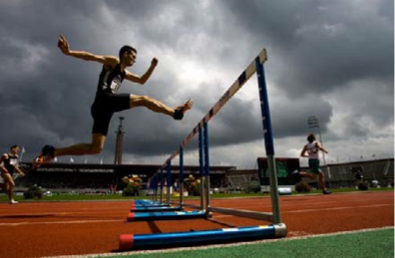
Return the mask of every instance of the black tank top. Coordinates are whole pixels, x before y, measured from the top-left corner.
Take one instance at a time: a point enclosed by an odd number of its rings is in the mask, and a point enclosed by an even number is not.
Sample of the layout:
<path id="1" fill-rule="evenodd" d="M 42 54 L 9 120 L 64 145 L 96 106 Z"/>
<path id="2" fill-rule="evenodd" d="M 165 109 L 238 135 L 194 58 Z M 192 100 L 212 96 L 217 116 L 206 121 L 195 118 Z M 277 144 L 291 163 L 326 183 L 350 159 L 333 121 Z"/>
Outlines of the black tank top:
<path id="1" fill-rule="evenodd" d="M 122 82 L 124 79 L 126 74 L 125 71 L 121 71 L 121 67 L 118 63 L 113 69 L 107 70 L 105 65 L 103 65 L 102 71 L 101 71 L 97 88 L 97 92 L 117 93 L 118 90 L 121 86 Z"/>
<path id="2" fill-rule="evenodd" d="M 18 157 L 16 156 L 11 155 L 13 154 L 8 154 L 8 159 L 7 159 L 3 161 L 4 165 L 4 166 L 8 171 L 11 174 L 13 174 L 14 170 L 14 166 L 18 164 Z"/>

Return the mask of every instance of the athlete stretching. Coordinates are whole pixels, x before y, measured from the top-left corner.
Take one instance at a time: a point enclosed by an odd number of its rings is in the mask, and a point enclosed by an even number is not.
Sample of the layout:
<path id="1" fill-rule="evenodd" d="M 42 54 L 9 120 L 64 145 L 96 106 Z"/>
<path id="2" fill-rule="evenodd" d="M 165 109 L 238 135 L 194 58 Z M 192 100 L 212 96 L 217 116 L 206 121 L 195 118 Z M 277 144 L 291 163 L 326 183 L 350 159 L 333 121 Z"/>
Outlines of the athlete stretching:
<path id="1" fill-rule="evenodd" d="M 171 108 L 156 100 L 146 96 L 141 96 L 130 94 L 118 94 L 117 92 L 120 87 L 123 80 L 126 79 L 133 82 L 141 84 L 145 84 L 153 72 L 158 62 L 157 58 L 152 58 L 151 65 L 144 75 L 138 76 L 125 69 L 132 66 L 136 62 L 137 54 L 137 50 L 130 46 L 123 46 L 119 52 L 119 59 L 114 56 L 105 56 L 97 55 L 83 51 L 77 51 L 71 50 L 65 37 L 61 35 L 58 42 L 58 46 L 63 54 L 88 61 L 93 61 L 104 64 L 99 79 L 95 99 L 91 107 L 91 112 L 94 122 L 92 132 L 92 143 L 82 143 L 63 148 L 55 148 L 49 145 L 44 146 L 40 154 L 33 162 L 33 170 L 41 164 L 51 161 L 54 157 L 68 155 L 76 155 L 97 154 L 101 152 L 104 146 L 111 118 L 114 113 L 136 107 L 142 106 L 154 111 L 170 116 L 177 120 L 181 120 L 185 112 L 192 108 L 194 102 L 190 100 L 175 108 Z"/>

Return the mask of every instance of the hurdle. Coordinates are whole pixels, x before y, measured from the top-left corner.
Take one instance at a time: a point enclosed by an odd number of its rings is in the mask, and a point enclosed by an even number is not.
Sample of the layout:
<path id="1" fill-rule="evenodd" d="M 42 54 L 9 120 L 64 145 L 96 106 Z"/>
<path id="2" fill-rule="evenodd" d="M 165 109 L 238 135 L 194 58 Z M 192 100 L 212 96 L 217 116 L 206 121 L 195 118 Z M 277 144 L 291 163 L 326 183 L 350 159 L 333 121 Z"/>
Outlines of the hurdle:
<path id="1" fill-rule="evenodd" d="M 159 174 L 154 175 L 160 177 L 160 184 L 161 188 L 160 193 L 160 202 L 153 202 L 162 206 L 154 206 L 146 207 L 142 206 L 136 207 L 132 207 L 131 211 L 127 217 L 127 221 L 131 222 L 134 221 L 142 221 L 165 220 L 176 220 L 193 219 L 197 219 L 206 218 L 210 216 L 203 208 L 203 203 L 201 203 L 201 206 L 189 205 L 186 206 L 193 207 L 198 210 L 189 211 L 185 211 L 183 207 L 187 205 L 182 205 L 182 194 L 180 197 L 180 203 L 172 203 L 170 200 L 171 174 L 171 164 L 169 160 L 166 164 L 167 197 L 166 199 L 166 203 L 163 202 L 163 195 L 164 177 L 163 168 L 159 169 Z M 180 166 L 181 168 L 180 175 L 183 180 L 183 166 Z M 183 191 L 183 185 L 180 186 L 181 192 Z M 153 180 L 154 184 L 157 185 L 156 180 Z M 176 204 L 178 206 L 171 206 Z"/>
<path id="2" fill-rule="evenodd" d="M 205 211 L 201 211 L 197 210 L 197 211 L 178 211 L 173 212 L 169 211 L 157 212 L 153 212 L 129 213 L 129 214 L 127 218 L 128 221 L 143 221 L 164 220 L 180 220 L 189 219 L 204 218 L 206 214 L 205 215 Z"/>
<path id="3" fill-rule="evenodd" d="M 132 204 L 130 211 L 133 212 L 146 212 L 165 211 L 180 211 L 181 209 L 180 207 L 172 206 L 171 206 L 167 204 L 157 202 L 146 200 L 138 202 L 136 199 Z"/>
<path id="4" fill-rule="evenodd" d="M 151 212 L 170 211 L 181 211 L 182 209 L 181 207 L 172 205 L 154 200 L 134 200 L 131 207 L 130 211 L 131 213 L 138 212 Z M 134 216 L 133 214 L 129 214 L 127 218 L 128 221 L 134 221 L 136 217 L 140 217 L 142 218 L 145 216 Z M 156 183 L 156 180 L 151 180 L 152 183 Z M 153 188 L 153 184 L 148 187 Z"/>
<path id="5" fill-rule="evenodd" d="M 203 196 L 204 198 L 203 184 L 199 185 L 201 186 L 200 192 L 203 193 L 200 197 L 200 205 L 184 204 L 184 175 L 183 152 L 182 147 L 179 151 L 180 164 L 179 179 L 179 190 L 180 194 L 178 202 L 171 201 L 170 194 L 170 188 L 172 184 L 171 177 L 171 162 L 169 161 L 166 162 L 166 184 L 167 182 L 166 201 L 163 194 L 164 182 L 164 165 L 154 174 L 153 178 L 150 182 L 154 184 L 150 186 L 154 191 L 155 193 L 152 200 L 165 205 L 170 206 L 175 205 L 181 209 L 179 210 L 184 210 L 185 207 L 196 208 L 194 209 L 204 210 L 204 203 Z M 203 163 L 202 159 L 203 153 L 201 149 L 202 144 L 201 135 L 199 135 L 199 168 L 200 176 L 203 177 Z M 158 194 L 157 188 L 158 184 L 160 187 L 159 195 L 159 199 L 160 200 L 156 199 Z M 159 179 L 159 183 L 157 182 Z"/>
<path id="6" fill-rule="evenodd" d="M 120 250 L 126 250 L 143 248 L 144 249 L 159 247 L 194 245 L 205 243 L 228 242 L 234 242 L 248 240 L 264 239 L 285 237 L 287 234 L 287 229 L 281 218 L 280 209 L 276 166 L 274 155 L 275 155 L 268 96 L 263 63 L 267 61 L 267 54 L 265 48 L 259 54 L 248 66 L 203 118 L 193 129 L 181 143 L 179 147 L 166 161 L 159 169 L 163 178 L 163 168 L 166 167 L 167 171 L 171 171 L 171 162 L 178 154 L 180 159 L 180 167 L 183 167 L 183 149 L 192 139 L 197 134 L 199 134 L 199 161 L 202 172 L 202 187 L 205 187 L 201 192 L 202 201 L 206 217 L 214 212 L 266 221 L 274 223 L 270 225 L 250 227 L 241 227 L 199 231 L 153 234 L 139 234 L 135 235 L 127 234 L 121 235 L 119 239 L 119 246 Z M 215 207 L 211 207 L 210 192 L 210 178 L 209 143 L 208 123 L 256 72 L 257 74 L 263 130 L 263 134 L 270 178 L 272 212 L 257 212 L 245 210 L 235 210 L 227 208 Z M 184 206 L 182 199 L 180 199 L 180 206 Z M 161 193 L 161 203 L 162 201 L 162 191 Z M 169 198 L 167 198 L 168 203 L 170 203 Z M 170 183 L 167 182 L 168 188 Z"/>

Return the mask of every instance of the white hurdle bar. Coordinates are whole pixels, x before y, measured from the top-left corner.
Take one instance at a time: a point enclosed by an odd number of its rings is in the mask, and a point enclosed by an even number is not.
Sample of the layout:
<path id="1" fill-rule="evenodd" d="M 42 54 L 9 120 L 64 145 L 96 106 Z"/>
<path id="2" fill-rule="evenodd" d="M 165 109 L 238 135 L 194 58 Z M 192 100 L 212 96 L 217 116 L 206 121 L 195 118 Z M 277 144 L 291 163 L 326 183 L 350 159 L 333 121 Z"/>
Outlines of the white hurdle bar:
<path id="1" fill-rule="evenodd" d="M 182 148 L 188 144 L 199 131 L 199 127 L 203 128 L 205 122 L 207 123 L 210 119 L 216 115 L 219 111 L 241 88 L 256 72 L 256 66 L 255 60 L 250 63 L 246 69 L 230 87 L 204 117 L 193 129 L 182 142 L 180 145 Z M 262 64 L 267 60 L 267 56 L 266 49 L 262 49 L 262 50 L 258 56 L 260 60 L 261 64 Z M 168 160 L 171 160 L 179 154 L 179 149 L 177 149 L 166 161 L 162 166 L 162 167 L 166 166 Z"/>

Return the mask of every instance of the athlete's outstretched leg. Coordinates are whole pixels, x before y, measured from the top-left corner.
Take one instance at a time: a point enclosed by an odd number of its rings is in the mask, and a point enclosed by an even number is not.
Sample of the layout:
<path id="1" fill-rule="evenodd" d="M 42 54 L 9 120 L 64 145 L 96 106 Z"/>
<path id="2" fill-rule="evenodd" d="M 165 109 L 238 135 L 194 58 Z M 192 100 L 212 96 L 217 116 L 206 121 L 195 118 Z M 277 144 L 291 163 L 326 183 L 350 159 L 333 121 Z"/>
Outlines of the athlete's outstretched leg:
<path id="1" fill-rule="evenodd" d="M 171 108 L 159 101 L 154 99 L 147 96 L 130 95 L 130 108 L 136 107 L 143 106 L 155 112 L 156 112 L 168 115 L 176 119 L 181 119 L 184 113 L 192 108 L 193 104 L 193 100 L 189 100 L 183 104 L 175 108 Z"/>

